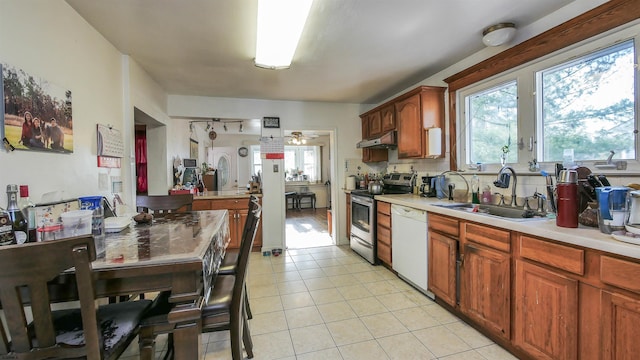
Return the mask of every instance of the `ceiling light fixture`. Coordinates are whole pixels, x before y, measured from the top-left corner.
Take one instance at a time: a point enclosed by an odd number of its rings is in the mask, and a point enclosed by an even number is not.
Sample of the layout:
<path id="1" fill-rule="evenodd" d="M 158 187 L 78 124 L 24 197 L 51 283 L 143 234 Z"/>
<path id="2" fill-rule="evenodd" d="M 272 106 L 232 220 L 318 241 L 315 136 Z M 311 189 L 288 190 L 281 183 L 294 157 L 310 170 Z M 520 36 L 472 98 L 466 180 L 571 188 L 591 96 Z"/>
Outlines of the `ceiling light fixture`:
<path id="1" fill-rule="evenodd" d="M 487 28 L 483 31 L 483 35 L 482 42 L 487 46 L 499 46 L 508 43 L 514 37 L 516 30 L 514 23 L 498 23 L 500 24 L 493 25 Z"/>
<path id="2" fill-rule="evenodd" d="M 295 131 L 293 132 L 292 132 L 289 141 L 288 139 L 288 144 L 297 145 L 302 145 L 307 143 L 307 139 L 305 138 L 301 132 Z"/>
<path id="3" fill-rule="evenodd" d="M 284 69 L 289 68 L 312 4 L 313 0 L 258 0 L 257 34 L 256 55 L 254 62 L 256 66 L 271 69 Z"/>

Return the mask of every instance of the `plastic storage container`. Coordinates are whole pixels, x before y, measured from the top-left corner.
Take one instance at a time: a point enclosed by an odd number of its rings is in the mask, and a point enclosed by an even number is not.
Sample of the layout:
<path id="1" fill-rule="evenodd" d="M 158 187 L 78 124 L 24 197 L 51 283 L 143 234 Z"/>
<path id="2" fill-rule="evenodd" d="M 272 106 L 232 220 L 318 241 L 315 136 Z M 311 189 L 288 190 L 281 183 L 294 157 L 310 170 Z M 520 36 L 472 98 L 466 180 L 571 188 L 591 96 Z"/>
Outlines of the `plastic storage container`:
<path id="1" fill-rule="evenodd" d="M 63 229 L 66 236 L 77 236 L 91 234 L 92 230 L 92 215 L 93 211 L 89 210 L 71 210 L 73 211 L 63 212 L 60 216 L 62 220 Z"/>
<path id="2" fill-rule="evenodd" d="M 91 232 L 94 237 L 96 249 L 98 255 L 105 251 L 105 245 L 104 241 L 105 237 L 105 230 L 104 215 L 103 200 L 103 196 L 89 196 L 78 198 L 80 209 L 85 210 L 92 210 Z"/>

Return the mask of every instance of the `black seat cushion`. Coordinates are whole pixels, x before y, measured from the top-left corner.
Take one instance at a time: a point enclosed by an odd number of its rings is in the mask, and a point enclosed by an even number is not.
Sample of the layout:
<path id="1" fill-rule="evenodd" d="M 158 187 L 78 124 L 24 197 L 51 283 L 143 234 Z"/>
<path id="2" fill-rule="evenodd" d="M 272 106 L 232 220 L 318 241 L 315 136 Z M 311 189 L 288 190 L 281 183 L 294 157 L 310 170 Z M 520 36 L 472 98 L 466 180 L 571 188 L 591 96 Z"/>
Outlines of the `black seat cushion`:
<path id="1" fill-rule="evenodd" d="M 145 311 L 151 304 L 151 300 L 141 300 L 137 301 L 129 301 L 100 306 L 97 311 L 104 347 L 105 358 L 117 349 L 119 352 L 121 346 L 127 344 L 129 339 L 137 334 L 136 328 Z M 52 312 L 52 316 L 56 333 L 56 343 L 71 346 L 83 346 L 85 342 L 80 309 L 66 309 Z M 29 324 L 29 330 L 33 335 L 34 329 L 33 324 Z M 36 341 L 34 336 L 34 347 Z"/>
<path id="2" fill-rule="evenodd" d="M 218 273 L 220 275 L 235 275 L 236 271 L 239 254 L 238 249 L 228 249 L 225 254 L 220 266 Z"/>

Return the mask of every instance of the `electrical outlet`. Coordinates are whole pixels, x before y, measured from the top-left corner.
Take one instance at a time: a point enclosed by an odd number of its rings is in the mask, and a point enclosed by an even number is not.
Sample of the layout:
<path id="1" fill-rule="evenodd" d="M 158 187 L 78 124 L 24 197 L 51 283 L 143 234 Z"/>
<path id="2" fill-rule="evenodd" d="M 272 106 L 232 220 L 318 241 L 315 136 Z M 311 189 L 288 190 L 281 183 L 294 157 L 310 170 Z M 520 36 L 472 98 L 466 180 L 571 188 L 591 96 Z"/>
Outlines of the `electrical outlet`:
<path id="1" fill-rule="evenodd" d="M 274 173 L 278 173 L 279 171 L 279 169 L 278 164 L 274 164 L 273 167 L 273 171 Z"/>

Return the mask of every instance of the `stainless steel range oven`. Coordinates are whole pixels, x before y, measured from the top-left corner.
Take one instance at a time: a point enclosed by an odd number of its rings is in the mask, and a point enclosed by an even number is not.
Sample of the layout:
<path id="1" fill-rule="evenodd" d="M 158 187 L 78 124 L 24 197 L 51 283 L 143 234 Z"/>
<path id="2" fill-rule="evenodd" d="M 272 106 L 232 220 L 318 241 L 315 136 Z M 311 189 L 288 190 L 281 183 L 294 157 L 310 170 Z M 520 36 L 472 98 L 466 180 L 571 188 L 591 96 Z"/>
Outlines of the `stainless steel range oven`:
<path id="1" fill-rule="evenodd" d="M 365 190 L 353 190 L 351 193 L 351 203 L 350 246 L 353 250 L 372 264 L 376 264 L 377 260 L 376 227 L 377 210 L 374 195 Z M 383 194 L 406 194 L 411 193 L 416 181 L 416 175 L 413 173 L 394 173 L 383 176 Z"/>
<path id="2" fill-rule="evenodd" d="M 363 194 L 358 194 L 352 191 L 351 196 L 351 226 L 350 245 L 353 250 L 362 256 L 368 261 L 374 265 L 376 261 L 376 245 L 375 241 L 376 215 L 376 209 L 374 197 Z"/>

